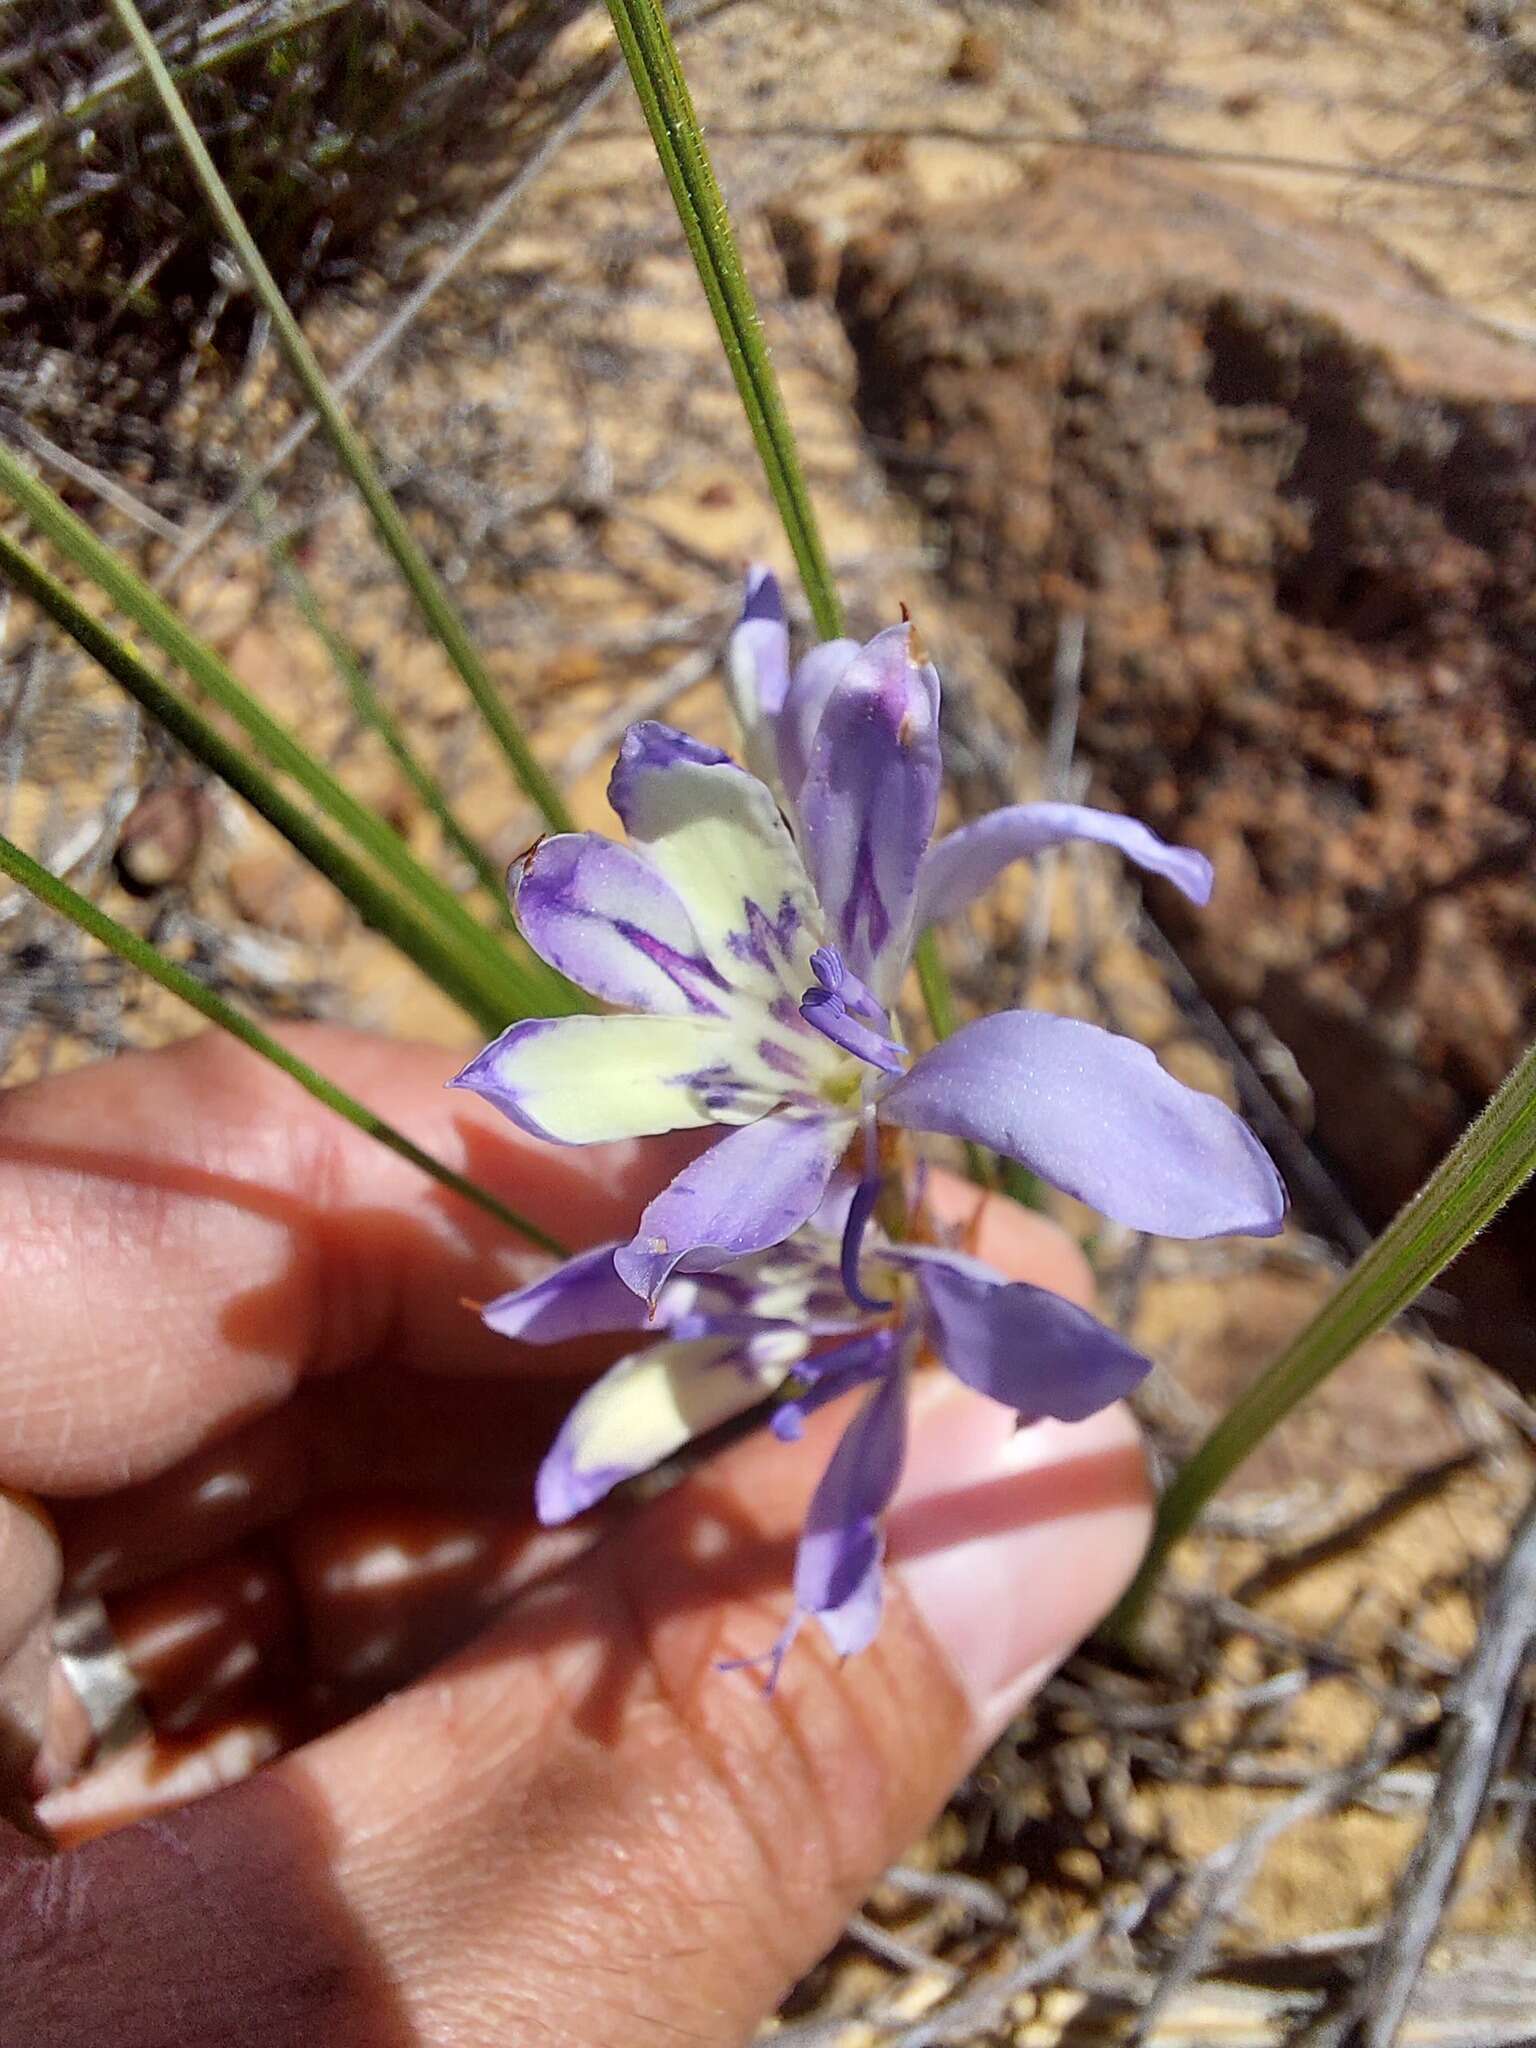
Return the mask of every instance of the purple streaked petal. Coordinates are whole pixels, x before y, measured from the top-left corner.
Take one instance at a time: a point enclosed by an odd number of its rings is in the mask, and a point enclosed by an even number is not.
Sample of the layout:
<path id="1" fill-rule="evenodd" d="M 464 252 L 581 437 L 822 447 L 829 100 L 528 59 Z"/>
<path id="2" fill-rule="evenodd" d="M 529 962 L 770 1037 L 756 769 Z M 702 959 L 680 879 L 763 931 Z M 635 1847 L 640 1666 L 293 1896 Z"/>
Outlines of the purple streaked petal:
<path id="1" fill-rule="evenodd" d="M 629 728 L 610 785 L 610 798 L 637 847 L 680 897 L 707 957 L 740 989 L 749 989 L 766 1001 L 781 993 L 793 962 L 795 997 L 808 975 L 801 971 L 810 951 L 823 938 L 823 923 L 805 869 L 772 791 L 726 756 L 664 726 L 649 721 Z"/>
<path id="2" fill-rule="evenodd" d="M 1283 1226 L 1284 1184 L 1261 1146 L 1238 1117 L 1216 1098 L 1182 1085 L 1164 1070 L 1145 1046 L 1078 1020 L 1015 1010 L 977 1019 L 924 1055 L 882 1097 L 878 1113 L 892 1123 L 972 1140 L 1021 1161 L 1053 1185 L 1130 1227 L 1168 1236 L 1199 1238 L 1234 1232 L 1272 1236 Z"/>
<path id="3" fill-rule="evenodd" d="M 985 891 L 1011 862 L 1076 839 L 1111 845 L 1141 868 L 1166 878 L 1196 905 L 1208 902 L 1214 875 L 1208 858 L 1194 849 L 1166 842 L 1139 821 L 1110 812 L 1068 803 L 1041 802 L 1002 808 L 957 829 L 928 852 L 918 882 L 916 922 L 919 929 L 961 911 Z"/>
<path id="4" fill-rule="evenodd" d="M 729 1133 L 686 1167 L 643 1212 L 635 1238 L 615 1255 L 616 1270 L 636 1294 L 653 1301 L 671 1273 L 686 1260 L 688 1271 L 708 1271 L 780 1243 L 803 1224 L 819 1204 L 852 1130 L 851 1119 L 793 1116 L 780 1111 Z"/>
<path id="5" fill-rule="evenodd" d="M 1021 1282 L 1007 1282 L 974 1259 L 916 1248 L 884 1254 L 889 1262 L 915 1272 L 927 1307 L 932 1345 L 952 1373 L 971 1387 L 1032 1420 L 1047 1416 L 1078 1422 L 1131 1392 L 1150 1370 L 1150 1361 L 1084 1309 L 1046 1290 Z"/>
<path id="6" fill-rule="evenodd" d="M 532 1344 L 554 1343 L 596 1332 L 643 1330 L 649 1326 L 645 1305 L 625 1286 L 614 1268 L 615 1242 L 576 1255 L 535 1282 L 490 1302 L 481 1311 L 482 1321 L 498 1334 Z"/>
<path id="7" fill-rule="evenodd" d="M 806 1023 L 834 1044 L 885 1073 L 898 1074 L 904 1072 L 908 1062 L 903 1049 L 851 1014 L 842 996 L 827 988 L 814 985 L 801 999 L 800 1014 Z"/>
<path id="8" fill-rule="evenodd" d="M 824 709 L 798 805 L 808 864 L 843 960 L 880 1001 L 891 997 L 905 962 L 918 871 L 933 831 L 941 774 L 937 719 L 938 678 L 930 665 L 913 660 L 909 625 L 879 633 L 845 668 Z"/>
<path id="9" fill-rule="evenodd" d="M 777 724 L 778 777 L 791 799 L 796 799 L 805 780 L 816 735 L 829 696 L 859 650 L 859 643 L 844 637 L 822 643 L 810 650 L 796 667 Z"/>
<path id="10" fill-rule="evenodd" d="M 906 1450 L 906 1390 L 904 1374 L 887 1371 L 845 1431 L 814 1494 L 797 1552 L 794 1586 L 796 1608 L 817 1617 L 839 1656 L 855 1655 L 873 1640 L 880 1620 L 883 1536 L 878 1524 L 899 1482 Z"/>
<path id="11" fill-rule="evenodd" d="M 535 1506 L 539 1520 L 546 1525 L 562 1524 L 594 1503 L 621 1481 L 650 1469 L 694 1438 L 754 1406 L 781 1384 L 791 1364 L 755 1367 L 730 1339 L 684 1342 L 665 1340 L 622 1359 L 589 1388 L 571 1411 L 539 1469 L 535 1486 Z"/>
<path id="12" fill-rule="evenodd" d="M 510 879 L 513 906 L 527 941 L 541 957 L 589 992 L 621 1008 L 662 1015 L 724 1015 L 729 1003 L 729 986 L 706 957 L 684 906 L 667 882 L 637 852 L 594 833 L 574 833 L 542 838 L 513 868 Z"/>
<path id="13" fill-rule="evenodd" d="M 692 1017 L 580 1016 L 525 1020 L 511 1027 L 481 1053 L 448 1085 L 474 1091 L 533 1136 L 564 1144 L 599 1142 L 699 1127 L 712 1122 L 747 1122 L 765 1107 L 760 1082 L 737 1077 L 736 1061 L 752 1052 L 723 1021 Z"/>

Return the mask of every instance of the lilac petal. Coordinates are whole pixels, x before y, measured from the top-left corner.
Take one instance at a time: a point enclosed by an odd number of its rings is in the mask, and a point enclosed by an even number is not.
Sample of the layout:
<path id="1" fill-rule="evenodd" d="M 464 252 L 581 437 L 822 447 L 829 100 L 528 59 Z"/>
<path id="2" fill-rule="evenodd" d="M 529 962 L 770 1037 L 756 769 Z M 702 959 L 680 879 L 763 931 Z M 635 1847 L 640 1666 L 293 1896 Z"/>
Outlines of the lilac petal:
<path id="1" fill-rule="evenodd" d="M 572 833 L 543 838 L 514 866 L 510 879 L 513 906 L 526 939 L 538 954 L 587 991 L 621 1008 L 655 1014 L 723 1016 L 728 1006 L 729 990 L 722 976 L 703 954 L 701 943 L 681 899 L 655 869 L 634 851 L 596 834 Z"/>
<path id="2" fill-rule="evenodd" d="M 904 625 L 876 635 L 844 669 L 824 709 L 798 805 L 810 872 L 846 964 L 883 1002 L 890 999 L 905 963 L 918 871 L 934 828 L 941 774 L 937 720 L 938 679 L 933 669 L 911 657 L 911 628 Z"/>
<path id="3" fill-rule="evenodd" d="M 816 735 L 829 696 L 850 663 L 860 651 L 858 642 L 845 637 L 822 643 L 810 650 L 796 667 L 777 724 L 778 771 L 782 785 L 792 799 L 796 799 L 805 780 Z"/>
<path id="4" fill-rule="evenodd" d="M 932 1345 L 952 1373 L 976 1390 L 1031 1419 L 1048 1416 L 1067 1421 L 1079 1421 L 1128 1394 L 1150 1370 L 1150 1361 L 1087 1311 L 1049 1291 L 1021 1282 L 1007 1282 L 974 1259 L 938 1251 L 898 1251 L 886 1255 L 891 1263 L 915 1272 L 926 1304 Z"/>
<path id="5" fill-rule="evenodd" d="M 882 1097 L 878 1113 L 894 1124 L 970 1139 L 1023 1162 L 1050 1183 L 1132 1228 L 1170 1236 L 1200 1238 L 1232 1232 L 1274 1236 L 1282 1226 L 1286 1196 L 1281 1179 L 1258 1141 L 1224 1104 L 1173 1079 L 1145 1046 L 1080 1021 L 1023 1010 L 979 1018 L 925 1054 Z"/>
<path id="6" fill-rule="evenodd" d="M 817 1616 L 839 1656 L 854 1655 L 872 1642 L 880 1621 L 883 1538 L 878 1522 L 894 1493 L 906 1455 L 906 1388 L 903 1374 L 887 1372 L 844 1433 L 814 1494 L 797 1552 L 794 1591 L 797 1609 Z"/>
<path id="7" fill-rule="evenodd" d="M 615 1255 L 615 1269 L 636 1294 L 653 1301 L 670 1274 L 685 1260 L 690 1271 L 708 1271 L 781 1242 L 801 1226 L 819 1205 L 853 1127 L 849 1119 L 793 1116 L 780 1111 L 730 1132 L 684 1169 L 643 1211 L 635 1238 Z"/>
<path id="8" fill-rule="evenodd" d="M 1085 806 L 1042 802 L 1002 808 L 957 829 L 929 851 L 919 877 L 916 920 L 919 929 L 956 913 L 980 896 L 1011 862 L 1075 839 L 1112 845 L 1139 867 L 1168 879 L 1192 901 L 1203 906 L 1209 899 L 1214 878 L 1210 862 L 1199 851 L 1166 842 L 1138 820 Z"/>
<path id="9" fill-rule="evenodd" d="M 790 686 L 789 632 L 779 585 L 771 570 L 756 564 L 748 572 L 742 614 L 730 637 L 727 652 L 728 693 L 745 743 L 745 758 L 753 771 L 771 782 L 777 775 L 776 727 Z"/>
<path id="10" fill-rule="evenodd" d="M 614 1242 L 577 1255 L 530 1285 L 499 1297 L 481 1309 L 482 1322 L 503 1336 L 534 1344 L 554 1343 L 595 1332 L 643 1330 L 649 1326 L 645 1305 L 625 1286 L 614 1268 Z"/>

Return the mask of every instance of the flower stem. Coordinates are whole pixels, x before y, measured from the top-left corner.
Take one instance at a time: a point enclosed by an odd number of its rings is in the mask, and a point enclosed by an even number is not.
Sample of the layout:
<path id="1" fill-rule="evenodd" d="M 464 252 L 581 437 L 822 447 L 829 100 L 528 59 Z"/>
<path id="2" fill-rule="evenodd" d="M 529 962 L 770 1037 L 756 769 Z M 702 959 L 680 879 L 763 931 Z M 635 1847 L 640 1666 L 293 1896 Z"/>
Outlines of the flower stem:
<path id="1" fill-rule="evenodd" d="M 198 132 L 134 0 L 111 0 L 112 7 L 130 40 L 210 206 L 230 242 L 291 367 L 424 616 L 465 685 L 522 786 L 554 831 L 571 830 L 571 820 L 562 798 L 501 699 L 460 614 L 401 515 L 360 436 L 352 428 L 308 342 L 265 263 Z"/>
<path id="2" fill-rule="evenodd" d="M 842 633 L 842 612 L 790 425 L 725 202 L 718 185 L 672 36 L 658 0 L 607 0 L 619 43 L 643 110 L 795 560 L 820 638 L 831 639 Z"/>
<path id="3" fill-rule="evenodd" d="M 451 924 L 424 918 L 420 910 L 335 840 L 250 757 L 242 752 L 190 701 L 157 676 L 128 645 L 82 605 L 32 554 L 0 529 L 0 575 L 35 602 L 177 740 L 232 787 L 352 903 L 364 920 L 385 936 L 483 1029 L 498 1030 L 508 1021 L 508 997 L 517 998 L 513 1015 L 535 1014 L 515 966 L 445 890 L 446 901 L 475 936 L 476 944 L 465 946 Z M 388 829 L 368 812 L 381 833 Z"/>
<path id="4" fill-rule="evenodd" d="M 843 630 L 842 609 L 799 458 L 796 442 L 763 334 L 762 324 L 724 198 L 719 188 L 673 38 L 658 0 L 608 0 L 609 12 L 685 234 L 821 639 L 839 638 Z M 930 1022 L 938 1038 L 955 1029 L 947 974 L 930 933 L 918 941 L 917 963 Z M 997 1179 L 980 1171 L 983 1154 L 968 1146 L 974 1178 L 993 1186 Z"/>
<path id="5" fill-rule="evenodd" d="M 302 1061 L 258 1025 L 231 1006 L 224 998 L 48 871 L 0 835 L 0 872 L 25 887 L 45 904 L 293 1078 L 316 1100 L 453 1192 L 551 1255 L 566 1256 L 565 1247 L 488 1191 L 422 1149 L 393 1126 Z"/>
<path id="6" fill-rule="evenodd" d="M 1105 1636 L 1129 1646 L 1174 1544 L 1191 1528 L 1207 1501 L 1285 1416 L 1360 1345 L 1407 1307 L 1479 1233 L 1536 1170 L 1536 1050 L 1534 1045 L 1426 1183 L 1355 1265 L 1320 1311 L 1226 1414 L 1172 1480 L 1161 1499 L 1151 1545 L 1137 1578 L 1105 1626 Z"/>

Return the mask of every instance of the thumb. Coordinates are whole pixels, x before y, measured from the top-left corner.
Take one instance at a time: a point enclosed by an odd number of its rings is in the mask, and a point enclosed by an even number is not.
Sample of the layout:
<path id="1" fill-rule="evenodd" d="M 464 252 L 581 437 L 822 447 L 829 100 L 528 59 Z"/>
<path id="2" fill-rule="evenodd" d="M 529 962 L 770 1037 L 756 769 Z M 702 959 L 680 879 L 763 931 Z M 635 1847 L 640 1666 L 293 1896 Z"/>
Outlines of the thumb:
<path id="1" fill-rule="evenodd" d="M 1138 1439 L 1123 1410 L 1077 1425 L 1014 1430 L 1011 1416 L 976 1396 L 940 1387 L 917 1405 L 906 1488 L 890 1518 L 886 1615 L 873 1649 L 840 1665 L 812 1627 L 797 1641 L 771 1700 L 749 1672 L 721 1672 L 721 1661 L 761 1653 L 783 1625 L 794 1537 L 840 1416 L 796 1448 L 754 1439 L 664 1498 L 544 1587 L 436 1684 L 419 1687 L 311 1751 L 308 1767 L 340 1832 L 339 1879 L 353 1911 L 392 1960 L 420 2038 L 471 2048 L 522 2038 L 594 2048 L 743 2041 L 835 1939 L 851 1910 L 932 1819 L 955 1783 L 1122 1591 L 1146 1538 L 1146 1480 Z M 452 1938 L 423 1943 L 421 1913 Z"/>
<path id="2" fill-rule="evenodd" d="M 232 1791 L 78 1851 L 110 1861 L 135 1958 L 139 2000 L 182 2014 L 190 1984 L 219 2007 L 220 2040 L 263 2048 L 326 2042 L 481 2048 L 524 2039 L 557 2048 L 653 2048 L 742 2042 L 835 1939 L 852 1908 L 937 1812 L 951 1787 L 1124 1587 L 1147 1534 L 1147 1483 L 1136 1431 L 1124 1411 L 1018 1431 L 1007 1412 L 937 1377 L 915 1397 L 908 1471 L 890 1518 L 886 1616 L 874 1648 L 840 1665 L 812 1627 L 802 1632 L 770 1700 L 749 1672 L 721 1672 L 720 1662 L 762 1651 L 782 1627 L 798 1526 L 842 1417 L 829 1407 L 793 1447 L 763 1436 L 738 1445 L 526 1590 L 493 1629 L 431 1677 Z M 161 2041 L 148 2009 L 124 2024 L 121 1968 L 109 1968 L 114 2040 Z M 88 1948 L 109 1963 L 116 1944 L 104 1930 Z"/>

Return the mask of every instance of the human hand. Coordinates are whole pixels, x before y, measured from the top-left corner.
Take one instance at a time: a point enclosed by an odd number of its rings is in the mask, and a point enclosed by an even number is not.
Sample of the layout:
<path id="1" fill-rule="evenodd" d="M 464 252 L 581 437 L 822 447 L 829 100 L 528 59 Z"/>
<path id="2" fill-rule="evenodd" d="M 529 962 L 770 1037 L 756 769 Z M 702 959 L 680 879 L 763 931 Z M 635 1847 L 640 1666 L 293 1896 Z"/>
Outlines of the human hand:
<path id="1" fill-rule="evenodd" d="M 203 1038 L 166 1053 L 126 1056 L 0 1099 L 0 1812 L 50 1782 L 37 1807 L 61 1854 L 0 1821 L 0 2042 L 28 2047 L 475 2048 L 526 2041 L 585 2048 L 741 2041 L 834 1939 L 852 1907 L 1127 1581 L 1148 1530 L 1147 1485 L 1134 1428 L 1122 1410 L 1015 1432 L 1011 1414 L 939 1376 L 917 1394 L 908 1471 L 890 1519 L 888 1609 L 876 1646 L 841 1667 L 807 1630 L 772 1697 L 717 1662 L 759 1650 L 783 1622 L 799 1518 L 844 1415 L 827 1409 L 793 1448 L 763 1433 L 729 1448 L 664 1495 L 547 1533 L 531 1522 L 531 1474 L 580 1381 L 608 1360 L 595 1345 L 534 1352 L 489 1334 L 465 1305 L 518 1284 L 534 1265 L 505 1235 L 222 1039 Z M 311 1026 L 292 1035 L 305 1057 L 572 1245 L 621 1232 L 678 1159 L 667 1143 L 592 1152 L 542 1149 L 444 1082 L 452 1063 L 436 1053 Z M 100 1594 L 146 1696 L 155 1731 L 78 1776 L 85 1726 L 51 1656 L 51 1623 L 61 1589 Z M 1082 1301 L 1090 1281 L 1076 1248 L 1040 1218 L 991 1198 L 978 1219 L 982 1257 Z"/>

